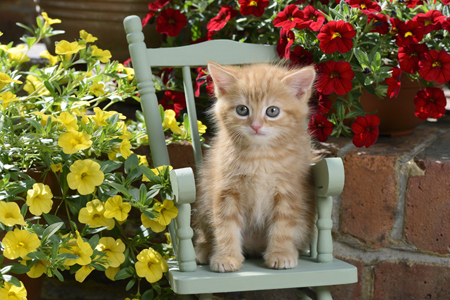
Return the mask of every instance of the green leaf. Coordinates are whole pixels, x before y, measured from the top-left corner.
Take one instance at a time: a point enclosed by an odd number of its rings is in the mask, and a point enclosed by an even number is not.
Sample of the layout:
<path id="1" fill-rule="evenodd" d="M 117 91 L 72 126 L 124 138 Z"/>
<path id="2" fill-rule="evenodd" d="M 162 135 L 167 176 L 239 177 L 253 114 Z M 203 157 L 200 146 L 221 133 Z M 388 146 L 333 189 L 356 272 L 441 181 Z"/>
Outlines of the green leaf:
<path id="1" fill-rule="evenodd" d="M 105 173 L 111 173 L 111 172 L 116 170 L 121 167 L 123 163 L 119 161 L 116 161 L 108 160 L 101 163 L 101 167 L 100 170 Z M 102 133 L 104 132 L 103 130 Z"/>
<path id="2" fill-rule="evenodd" d="M 54 99 L 58 98 L 57 94 L 56 94 L 53 86 L 47 79 L 46 81 L 45 79 L 44 84 L 47 89 L 51 94 L 51 95 Z"/>
<path id="3" fill-rule="evenodd" d="M 354 51 L 354 53 L 361 66 L 363 69 L 370 66 L 369 61 L 367 54 L 359 49 L 355 48 Z"/>
<path id="4" fill-rule="evenodd" d="M 59 251 L 59 243 L 55 242 L 54 242 L 52 246 L 52 251 L 51 255 L 52 259 L 56 259 Z"/>
<path id="5" fill-rule="evenodd" d="M 17 263 L 12 263 L 11 265 L 12 267 L 10 271 L 11 273 L 18 274 L 22 274 L 26 273 L 30 271 L 30 268 L 25 265 L 24 265 Z"/>
<path id="6" fill-rule="evenodd" d="M 16 277 L 9 275 L 2 275 L 2 276 L 5 281 L 10 283 L 14 285 L 14 286 L 21 287 L 21 283 Z"/>
<path id="7" fill-rule="evenodd" d="M 72 260 L 77 259 L 80 257 L 76 255 L 71 253 L 59 253 L 57 256 L 58 261 L 59 260 L 64 259 Z"/>
<path id="8" fill-rule="evenodd" d="M 151 220 L 155 219 L 156 218 L 158 217 L 153 213 L 153 211 L 149 209 L 150 210 L 144 210 L 143 213 L 145 216 Z"/>
<path id="9" fill-rule="evenodd" d="M 114 279 L 117 280 L 122 280 L 133 276 L 132 272 L 131 274 L 128 268 L 123 268 L 125 269 L 121 269 L 115 276 Z"/>
<path id="10" fill-rule="evenodd" d="M 65 226 L 63 222 L 58 216 L 50 214 L 46 214 L 44 213 L 42 214 L 44 218 L 49 225 L 62 222 L 63 223 L 63 227 L 61 227 L 61 229 L 65 229 Z"/>
<path id="11" fill-rule="evenodd" d="M 144 294 L 142 294 L 141 300 L 153 300 L 154 298 L 154 290 L 152 289 L 147 290 Z"/>
<path id="12" fill-rule="evenodd" d="M 139 202 L 143 204 L 146 202 L 147 194 L 147 189 L 145 184 L 141 184 L 140 188 L 139 189 L 139 194 L 140 194 L 139 198 Z"/>
<path id="13" fill-rule="evenodd" d="M 53 272 L 56 277 L 62 282 L 64 281 L 64 279 L 61 273 L 55 268 L 53 268 Z"/>
<path id="14" fill-rule="evenodd" d="M 136 154 L 133 153 L 126 159 L 125 164 L 125 173 L 127 173 L 127 174 L 135 168 L 139 166 L 139 159 Z"/>
<path id="15" fill-rule="evenodd" d="M 88 242 L 92 249 L 95 249 L 97 246 L 99 242 L 100 238 L 97 234 L 95 235 L 94 235 L 90 238 Z"/>
<path id="16" fill-rule="evenodd" d="M 32 252 L 27 254 L 28 257 L 32 259 L 43 260 L 47 260 L 47 258 L 45 254 L 41 252 L 37 251 L 36 252 Z"/>
<path id="17" fill-rule="evenodd" d="M 144 165 L 141 165 L 139 166 L 145 176 L 154 184 L 160 184 L 161 182 L 161 180 L 158 175 L 157 177 L 156 175 L 150 168 Z"/>
<path id="18" fill-rule="evenodd" d="M 114 182 L 106 182 L 106 184 L 118 190 L 124 195 L 127 197 L 129 197 L 130 196 L 127 189 L 122 185 Z"/>
<path id="19" fill-rule="evenodd" d="M 126 291 L 128 291 L 135 285 L 136 281 L 136 279 L 134 278 L 132 279 L 128 282 L 128 283 L 126 287 Z"/>
<path id="20" fill-rule="evenodd" d="M 28 207 L 27 203 L 24 203 L 21 208 L 21 210 L 20 210 L 23 217 L 25 217 L 26 213 L 27 213 Z"/>
<path id="21" fill-rule="evenodd" d="M 382 62 L 381 60 L 381 56 L 380 52 L 377 52 L 374 57 L 374 59 L 371 64 L 371 66 L 372 72 L 376 72 L 381 66 Z"/>
<path id="22" fill-rule="evenodd" d="M 133 168 L 126 178 L 125 184 L 127 185 L 131 183 L 137 179 L 139 179 L 141 178 L 143 173 L 141 169 L 142 168 L 136 167 L 138 168 Z"/>
<path id="23" fill-rule="evenodd" d="M 34 34 L 34 30 L 27 26 L 21 23 L 17 22 L 16 25 L 25 29 L 33 34 Z"/>
<path id="24" fill-rule="evenodd" d="M 27 121 L 34 127 L 35 127 L 36 130 L 43 135 L 44 135 L 45 131 L 44 127 L 38 122 L 35 120 L 30 118 L 26 118 Z"/>
<path id="25" fill-rule="evenodd" d="M 50 238 L 53 234 L 55 234 L 58 230 L 64 226 L 64 224 L 63 222 L 59 222 L 50 225 L 44 230 L 42 238 L 42 244 L 45 244 L 46 239 Z"/>

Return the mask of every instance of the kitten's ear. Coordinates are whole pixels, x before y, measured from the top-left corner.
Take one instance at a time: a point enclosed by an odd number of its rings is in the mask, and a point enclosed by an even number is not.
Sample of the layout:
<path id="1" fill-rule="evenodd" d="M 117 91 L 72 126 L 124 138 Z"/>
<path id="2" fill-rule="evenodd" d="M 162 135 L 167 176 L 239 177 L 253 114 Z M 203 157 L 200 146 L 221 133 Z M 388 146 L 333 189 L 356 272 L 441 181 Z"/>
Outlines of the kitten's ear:
<path id="1" fill-rule="evenodd" d="M 222 66 L 216 63 L 210 62 L 208 64 L 208 69 L 211 76 L 213 80 L 216 92 L 217 97 L 218 96 L 222 94 L 226 94 L 229 89 L 230 86 L 238 79 L 235 74 L 234 74 L 228 69 L 226 69 Z"/>
<path id="2" fill-rule="evenodd" d="M 313 66 L 309 66 L 295 71 L 291 72 L 286 76 L 282 80 L 295 91 L 297 98 L 301 98 L 304 94 L 309 95 L 313 86 L 316 76 L 316 72 Z M 309 100 L 309 96 L 305 99 L 307 101 Z"/>

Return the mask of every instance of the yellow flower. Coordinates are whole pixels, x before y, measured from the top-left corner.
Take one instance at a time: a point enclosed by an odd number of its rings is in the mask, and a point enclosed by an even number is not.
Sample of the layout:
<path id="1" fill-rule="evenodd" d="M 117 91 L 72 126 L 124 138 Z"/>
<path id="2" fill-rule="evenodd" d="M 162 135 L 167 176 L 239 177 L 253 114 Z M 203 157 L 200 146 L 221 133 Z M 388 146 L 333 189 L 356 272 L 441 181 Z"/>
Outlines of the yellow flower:
<path id="1" fill-rule="evenodd" d="M 165 235 L 167 240 L 167 244 L 170 246 L 172 246 L 172 243 L 170 233 L 166 232 Z"/>
<path id="2" fill-rule="evenodd" d="M 103 183 L 104 175 L 102 171 L 100 171 L 100 165 L 94 161 L 88 159 L 75 161 L 71 166 L 70 169 L 71 172 L 67 175 L 67 180 L 68 184 L 71 189 L 77 189 L 81 195 L 87 195 L 93 193 L 96 187 Z"/>
<path id="3" fill-rule="evenodd" d="M 49 213 L 52 207 L 53 203 L 52 199 L 53 195 L 49 186 L 41 183 L 34 183 L 32 189 L 27 191 L 27 198 L 26 202 L 29 207 L 30 212 L 34 215 L 39 216 L 43 213 Z"/>
<path id="4" fill-rule="evenodd" d="M 92 228 L 96 228 L 105 226 L 109 227 L 106 229 L 110 230 L 114 228 L 115 224 L 114 220 L 110 218 L 106 218 L 104 215 L 105 209 L 103 202 L 97 199 L 94 199 L 86 204 L 86 207 L 82 208 L 79 213 L 78 219 L 80 223 L 87 224 Z"/>
<path id="5" fill-rule="evenodd" d="M 118 123 L 118 129 L 121 129 L 122 135 L 118 137 L 123 140 L 124 139 L 130 139 L 132 138 L 132 134 L 127 130 L 127 126 L 126 126 L 125 122 L 121 121 L 119 122 Z"/>
<path id="6" fill-rule="evenodd" d="M 50 166 L 51 170 L 55 173 L 63 171 L 62 170 L 62 164 L 60 163 L 56 164 L 51 164 Z"/>
<path id="7" fill-rule="evenodd" d="M 16 286 L 8 282 L 3 282 L 3 286 L 0 289 L 0 299 L 5 300 L 27 300 L 27 292 L 22 282 L 20 282 L 21 286 L 19 287 Z"/>
<path id="8" fill-rule="evenodd" d="M 89 33 L 84 30 L 81 30 L 80 33 L 80 38 L 84 40 L 85 43 L 94 42 L 97 40 L 98 40 L 98 38 L 93 36 L 93 35 Z"/>
<path id="9" fill-rule="evenodd" d="M 44 30 L 49 26 L 53 24 L 61 23 L 61 20 L 59 19 L 53 19 L 49 18 L 47 13 L 46 12 L 42 12 L 41 14 L 43 17 L 45 21 L 44 26 Z"/>
<path id="10" fill-rule="evenodd" d="M 71 253 L 79 257 L 76 259 L 67 259 L 65 263 L 66 266 L 71 266 L 77 264 L 83 266 L 88 265 L 91 261 L 91 255 L 93 254 L 93 250 L 88 242 L 84 242 L 77 230 L 77 238 L 69 240 L 68 245 L 68 249 L 64 248 L 60 248 L 60 253 Z"/>
<path id="11" fill-rule="evenodd" d="M 20 212 L 20 208 L 16 202 L 8 202 L 0 201 L 0 222 L 7 226 L 20 225 L 26 225 L 26 224 L 23 217 Z"/>
<path id="12" fill-rule="evenodd" d="M 12 82 L 22 84 L 22 82 L 17 80 L 11 79 L 7 74 L 3 73 L 0 72 L 0 89 L 2 89 L 5 85 L 10 83 Z"/>
<path id="13" fill-rule="evenodd" d="M 144 278 L 144 276 L 149 283 L 154 283 L 158 281 L 162 278 L 163 272 L 168 272 L 168 267 L 167 263 L 158 252 L 151 248 L 145 249 L 140 252 L 137 257 L 137 261 L 135 265 L 136 271 L 138 276 Z"/>
<path id="14" fill-rule="evenodd" d="M 149 166 L 149 164 L 146 156 L 144 155 L 137 155 L 137 156 L 139 160 L 139 165 L 144 164 L 142 165 Z"/>
<path id="15" fill-rule="evenodd" d="M 118 272 L 120 271 L 120 267 L 108 267 L 106 271 L 105 272 L 106 277 L 112 281 L 115 281 L 114 277 L 115 277 Z"/>
<path id="16" fill-rule="evenodd" d="M 87 277 L 94 269 L 92 266 L 84 265 L 75 273 L 75 278 L 78 282 L 82 283 Z"/>
<path id="17" fill-rule="evenodd" d="M 120 238 L 116 240 L 111 237 L 102 237 L 99 241 L 98 245 L 97 245 L 96 249 L 102 252 L 106 253 L 106 259 L 110 261 L 109 266 L 114 268 L 120 266 L 125 260 L 125 254 L 124 256 L 125 249 L 125 245 Z"/>
<path id="18" fill-rule="evenodd" d="M 169 128 L 173 133 L 178 134 L 182 134 L 182 131 L 180 127 L 179 127 L 175 118 L 176 113 L 173 110 L 169 109 L 164 112 L 164 124 L 163 128 L 165 129 Z"/>
<path id="19" fill-rule="evenodd" d="M 128 218 L 128 214 L 131 209 L 131 204 L 128 203 L 123 201 L 122 197 L 119 195 L 115 195 L 117 196 L 109 197 L 105 204 L 105 209 L 104 216 L 107 218 L 114 218 L 118 221 L 124 221 Z"/>
<path id="20" fill-rule="evenodd" d="M 93 82 L 93 83 L 89 89 L 89 91 L 97 97 L 98 97 L 105 94 L 107 92 L 104 89 L 105 85 L 103 83 Z"/>
<path id="21" fill-rule="evenodd" d="M 130 81 L 133 80 L 134 76 L 135 76 L 135 72 L 133 68 L 129 68 L 125 67 L 124 69 L 127 75 L 127 79 Z"/>
<path id="22" fill-rule="evenodd" d="M 67 127 L 67 130 L 78 130 L 77 120 L 75 116 L 70 113 L 66 112 L 62 112 L 56 119 L 60 124 L 61 122 L 66 129 Z"/>
<path id="23" fill-rule="evenodd" d="M 8 91 L 0 94 L 0 99 L 2 102 L 2 107 L 3 111 L 5 111 L 7 107 L 11 102 L 19 100 L 16 96 L 16 95 L 9 91 Z"/>
<path id="24" fill-rule="evenodd" d="M 44 58 L 49 60 L 49 66 L 54 66 L 57 62 L 61 61 L 60 60 L 59 56 L 54 56 L 50 54 L 48 50 L 46 50 L 40 53 L 40 55 L 41 58 Z"/>
<path id="25" fill-rule="evenodd" d="M 11 47 L 13 48 L 8 49 L 9 59 L 11 61 L 17 61 L 18 63 L 22 63 L 27 62 L 31 59 L 25 54 L 26 48 L 24 44 L 21 44 L 16 47 Z"/>
<path id="26" fill-rule="evenodd" d="M 67 154 L 73 154 L 79 151 L 79 150 L 83 150 L 88 148 L 92 145 L 91 136 L 85 132 L 81 132 L 70 130 L 68 132 L 61 134 L 58 140 L 58 145 L 63 148 L 63 152 Z"/>
<path id="27" fill-rule="evenodd" d="M 178 209 L 174 206 L 174 202 L 170 200 L 165 200 L 162 204 L 156 200 L 153 206 L 155 210 L 159 212 L 161 216 L 152 220 L 148 218 L 143 214 L 141 214 L 141 221 L 144 227 L 150 228 L 155 232 L 162 232 L 165 228 L 170 223 L 172 219 L 176 217 L 178 213 Z"/>
<path id="28" fill-rule="evenodd" d="M 122 156 L 126 159 L 132 154 L 131 148 L 131 144 L 129 140 L 127 139 L 123 139 L 120 145 L 120 152 Z"/>
<path id="29" fill-rule="evenodd" d="M 103 50 L 98 48 L 98 47 L 94 45 L 92 46 L 91 47 L 92 51 L 92 55 L 100 57 L 101 58 L 97 58 L 103 63 L 107 63 L 112 56 L 110 51 L 108 50 Z"/>
<path id="30" fill-rule="evenodd" d="M 40 112 L 36 111 L 30 113 L 36 115 L 37 115 L 41 117 L 41 122 L 40 122 L 42 126 L 46 126 L 48 118 L 49 117 L 51 117 L 51 121 L 53 122 L 56 121 L 56 118 L 51 115 L 46 115 Z"/>
<path id="31" fill-rule="evenodd" d="M 169 171 L 173 170 L 173 167 L 169 165 L 169 166 L 164 165 L 153 169 L 151 169 L 153 173 L 158 176 L 161 173 L 165 173 L 165 170 L 168 166 L 169 170 Z"/>
<path id="32" fill-rule="evenodd" d="M 75 41 L 71 43 L 65 40 L 61 40 L 56 46 L 55 51 L 56 54 L 61 55 L 65 55 L 66 60 L 69 60 L 70 56 L 78 52 L 82 49 L 84 49 L 87 47 L 84 45 L 80 45 Z"/>
<path id="33" fill-rule="evenodd" d="M 29 93 L 27 94 L 30 94 L 36 91 L 38 95 L 45 96 L 51 95 L 50 94 L 50 93 L 45 86 L 43 82 L 42 82 L 36 77 L 32 75 L 27 75 L 26 80 L 26 84 L 25 84 L 23 89 Z"/>
<path id="34" fill-rule="evenodd" d="M 3 245 L 5 248 L 4 252 L 4 256 L 10 259 L 15 259 L 19 257 L 26 258 L 28 254 L 37 250 L 41 243 L 37 235 L 26 230 L 20 230 L 16 228 L 12 231 L 7 232 L 5 236 L 2 241 Z"/>
<path id="35" fill-rule="evenodd" d="M 0 36 L 4 35 L 2 34 L 4 33 L 0 31 Z"/>
<path id="36" fill-rule="evenodd" d="M 204 134 L 206 132 L 207 126 L 202 124 L 202 122 L 201 121 L 197 121 L 198 125 L 198 132 Z"/>
<path id="37" fill-rule="evenodd" d="M 39 260 L 26 274 L 31 278 L 37 278 L 43 275 L 46 271 L 47 265 L 47 261 L 45 260 Z M 30 260 L 26 258 L 21 261 L 21 264 L 26 265 L 26 262 Z"/>

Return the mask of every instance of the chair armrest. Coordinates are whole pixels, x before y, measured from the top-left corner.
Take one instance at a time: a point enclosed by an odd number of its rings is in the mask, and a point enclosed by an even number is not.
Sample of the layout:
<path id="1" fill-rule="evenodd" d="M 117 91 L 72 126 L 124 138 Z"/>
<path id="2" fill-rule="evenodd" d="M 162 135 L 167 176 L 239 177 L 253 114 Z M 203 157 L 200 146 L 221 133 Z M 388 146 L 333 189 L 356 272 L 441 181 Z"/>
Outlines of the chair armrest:
<path id="1" fill-rule="evenodd" d="M 341 158 L 324 158 L 313 167 L 314 180 L 315 182 L 316 198 L 318 215 L 317 226 L 318 230 L 317 243 L 317 261 L 324 263 L 331 262 L 333 259 L 333 244 L 331 230 L 333 225 L 332 218 L 331 220 L 333 201 L 332 196 L 337 196 L 341 194 L 344 186 L 345 176 L 343 163 Z M 316 251 L 316 249 L 312 249 L 312 253 Z"/>
<path id="2" fill-rule="evenodd" d="M 184 168 L 180 169 L 175 169 L 170 172 L 170 179 L 173 192 L 175 196 L 175 202 L 178 212 L 175 222 L 169 229 L 172 239 L 178 262 L 179 270 L 183 272 L 192 272 L 196 270 L 195 255 L 192 239 L 193 235 L 193 231 L 190 226 L 191 210 L 191 205 L 189 204 L 195 201 L 196 194 L 195 189 L 195 181 L 193 172 L 191 168 Z"/>

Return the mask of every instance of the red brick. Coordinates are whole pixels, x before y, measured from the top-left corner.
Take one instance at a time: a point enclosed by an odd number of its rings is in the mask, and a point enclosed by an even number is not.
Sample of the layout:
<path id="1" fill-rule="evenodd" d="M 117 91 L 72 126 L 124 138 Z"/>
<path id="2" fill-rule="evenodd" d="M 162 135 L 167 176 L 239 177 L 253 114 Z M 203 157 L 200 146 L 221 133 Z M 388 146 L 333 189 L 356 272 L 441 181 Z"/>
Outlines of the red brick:
<path id="1" fill-rule="evenodd" d="M 334 286 L 330 286 L 330 291 L 332 295 L 334 300 L 358 300 L 362 298 L 363 282 L 362 278 L 365 270 L 363 265 L 361 261 L 356 260 L 343 257 L 335 255 L 335 257 L 357 267 L 358 273 L 358 282 L 353 284 L 340 285 Z"/>
<path id="2" fill-rule="evenodd" d="M 397 300 L 432 299 L 450 299 L 450 267 L 447 265 L 442 265 L 408 264 L 404 262 L 385 262 L 375 267 L 374 276 L 374 300 Z"/>
<path id="3" fill-rule="evenodd" d="M 418 163 L 425 169 L 425 176 L 414 176 L 409 178 L 407 195 L 405 229 L 406 240 L 416 246 L 421 250 L 432 251 L 441 254 L 450 254 L 450 248 L 450 161 L 432 161 L 426 160 Z"/>

